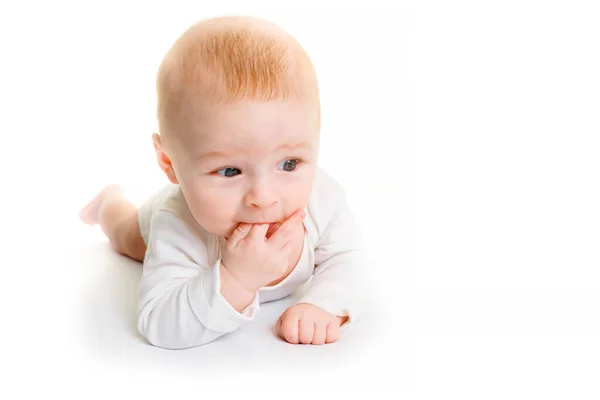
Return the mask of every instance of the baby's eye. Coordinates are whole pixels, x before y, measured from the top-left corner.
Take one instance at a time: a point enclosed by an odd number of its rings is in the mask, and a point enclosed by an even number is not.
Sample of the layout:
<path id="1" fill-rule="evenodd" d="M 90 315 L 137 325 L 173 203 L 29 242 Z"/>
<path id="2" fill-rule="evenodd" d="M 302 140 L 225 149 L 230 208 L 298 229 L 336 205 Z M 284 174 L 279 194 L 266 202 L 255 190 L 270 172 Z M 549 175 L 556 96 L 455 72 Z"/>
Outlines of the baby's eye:
<path id="1" fill-rule="evenodd" d="M 239 169 L 231 167 L 226 167 L 216 172 L 226 177 L 232 177 L 242 172 Z M 224 172 L 221 174 L 222 170 Z"/>
<path id="2" fill-rule="evenodd" d="M 280 166 L 283 165 L 283 170 L 290 172 L 296 169 L 298 160 L 292 159 L 288 160 L 287 160 L 281 163 Z"/>

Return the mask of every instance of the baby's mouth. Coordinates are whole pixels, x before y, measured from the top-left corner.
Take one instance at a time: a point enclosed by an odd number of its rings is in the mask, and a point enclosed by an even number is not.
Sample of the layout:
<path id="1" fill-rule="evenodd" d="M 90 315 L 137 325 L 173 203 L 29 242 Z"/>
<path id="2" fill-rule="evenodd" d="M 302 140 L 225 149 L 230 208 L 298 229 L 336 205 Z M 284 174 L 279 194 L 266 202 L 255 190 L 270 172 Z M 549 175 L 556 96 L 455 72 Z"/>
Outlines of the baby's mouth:
<path id="1" fill-rule="evenodd" d="M 266 234 L 266 238 L 268 239 L 280 226 L 282 224 L 278 223 L 271 223 Z"/>
<path id="2" fill-rule="evenodd" d="M 277 222 L 273 223 L 270 223 L 266 235 L 267 240 L 281 225 L 281 223 Z M 223 237 L 227 240 L 229 240 L 230 235 L 227 235 Z"/>

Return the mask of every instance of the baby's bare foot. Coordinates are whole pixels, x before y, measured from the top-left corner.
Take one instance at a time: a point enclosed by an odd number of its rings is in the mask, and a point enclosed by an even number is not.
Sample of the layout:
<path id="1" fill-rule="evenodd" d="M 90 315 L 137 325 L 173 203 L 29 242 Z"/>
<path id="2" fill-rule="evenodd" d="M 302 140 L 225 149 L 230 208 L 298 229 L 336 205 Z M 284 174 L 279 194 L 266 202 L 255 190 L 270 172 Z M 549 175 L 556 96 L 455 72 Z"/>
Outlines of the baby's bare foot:
<path id="1" fill-rule="evenodd" d="M 107 186 L 98 194 L 80 211 L 79 215 L 81 220 L 85 223 L 90 225 L 94 225 L 99 222 L 98 215 L 100 206 L 106 199 L 115 195 L 121 194 L 121 189 L 119 185 L 112 184 Z"/>

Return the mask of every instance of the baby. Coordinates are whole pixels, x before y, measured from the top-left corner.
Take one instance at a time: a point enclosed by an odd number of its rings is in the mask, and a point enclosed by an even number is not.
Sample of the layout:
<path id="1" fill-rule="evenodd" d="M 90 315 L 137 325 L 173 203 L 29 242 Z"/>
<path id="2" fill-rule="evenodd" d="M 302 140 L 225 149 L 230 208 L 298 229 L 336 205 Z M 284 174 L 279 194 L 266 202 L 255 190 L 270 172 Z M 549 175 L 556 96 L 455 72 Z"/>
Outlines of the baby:
<path id="1" fill-rule="evenodd" d="M 338 341 L 341 328 L 355 321 L 362 307 L 362 281 L 359 277 L 365 267 L 356 221 L 345 200 L 344 191 L 334 179 L 317 166 L 320 134 L 320 102 L 316 75 L 311 61 L 299 43 L 279 27 L 267 21 L 251 17 L 222 17 L 201 21 L 182 34 L 164 57 L 157 74 L 157 115 L 159 132 L 152 135 L 158 164 L 171 182 L 138 208 L 123 196 L 118 185 L 109 185 L 81 210 L 80 217 L 87 224 L 99 224 L 117 253 L 144 262 L 139 291 L 138 330 L 152 345 L 169 349 L 183 349 L 206 344 L 253 320 L 262 303 L 284 298 L 306 283 L 306 292 L 278 318 L 274 329 L 286 342 L 316 345 Z"/>

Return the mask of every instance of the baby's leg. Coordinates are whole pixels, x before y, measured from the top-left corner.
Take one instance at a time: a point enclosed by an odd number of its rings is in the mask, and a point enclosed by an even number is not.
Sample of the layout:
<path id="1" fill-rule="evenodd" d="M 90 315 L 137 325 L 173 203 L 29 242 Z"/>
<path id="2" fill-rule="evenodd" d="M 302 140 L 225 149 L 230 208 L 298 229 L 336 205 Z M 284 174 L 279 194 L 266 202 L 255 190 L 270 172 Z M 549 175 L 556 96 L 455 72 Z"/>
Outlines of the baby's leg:
<path id="1" fill-rule="evenodd" d="M 116 185 L 109 185 L 85 206 L 80 212 L 80 217 L 83 222 L 90 225 L 100 224 L 101 228 L 108 238 L 113 249 L 120 254 L 131 258 L 138 261 L 143 261 L 146 250 L 146 245 L 141 235 L 138 220 L 138 207 L 125 198 L 122 194 L 120 188 Z"/>

